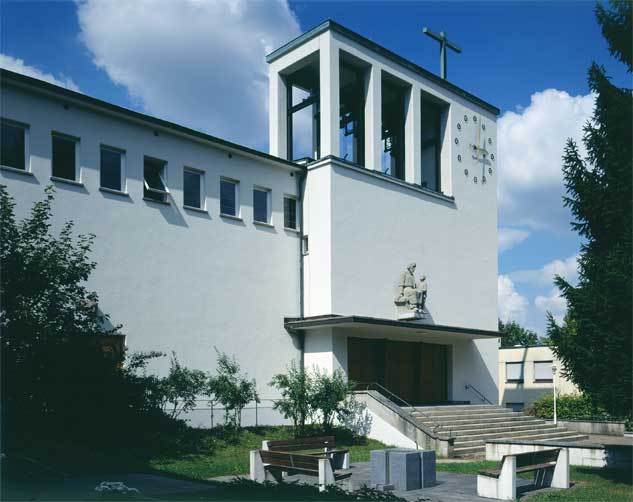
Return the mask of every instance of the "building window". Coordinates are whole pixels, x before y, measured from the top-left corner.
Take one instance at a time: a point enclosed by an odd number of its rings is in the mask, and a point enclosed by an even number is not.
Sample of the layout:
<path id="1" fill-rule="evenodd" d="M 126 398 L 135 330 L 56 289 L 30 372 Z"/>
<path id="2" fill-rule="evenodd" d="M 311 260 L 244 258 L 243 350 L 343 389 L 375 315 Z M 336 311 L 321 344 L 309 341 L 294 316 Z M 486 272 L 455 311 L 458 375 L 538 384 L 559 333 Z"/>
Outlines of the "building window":
<path id="1" fill-rule="evenodd" d="M 296 230 L 298 226 L 297 219 L 297 199 L 290 197 L 284 197 L 284 227 L 290 229 Z"/>
<path id="2" fill-rule="evenodd" d="M 383 73 L 382 78 L 382 145 L 381 168 L 383 173 L 404 180 L 405 176 L 405 122 L 406 114 L 405 103 L 410 89 L 400 81 Z"/>
<path id="3" fill-rule="evenodd" d="M 524 380 L 524 366 L 523 362 L 507 362 L 506 365 L 506 381 L 509 382 L 522 383 Z"/>
<path id="4" fill-rule="evenodd" d="M 109 147 L 101 146 L 100 151 L 100 187 L 122 192 L 123 188 L 123 151 Z"/>
<path id="5" fill-rule="evenodd" d="M 220 211 L 222 215 L 238 217 L 239 212 L 238 187 L 238 182 L 226 179 L 221 179 L 220 184 Z"/>
<path id="6" fill-rule="evenodd" d="M 507 402 L 505 406 L 505 407 L 510 409 L 514 412 L 522 412 L 524 409 L 524 403 L 522 402 Z"/>
<path id="7" fill-rule="evenodd" d="M 204 209 L 205 205 L 204 177 L 204 173 L 193 169 L 185 168 L 183 172 L 183 203 L 185 207 L 200 209 Z"/>
<path id="8" fill-rule="evenodd" d="M 340 156 L 344 159 L 364 166 L 364 133 L 365 79 L 365 70 L 351 63 L 341 61 L 339 68 L 340 89 L 339 94 L 340 98 L 339 119 Z"/>
<path id="9" fill-rule="evenodd" d="M 26 160 L 27 156 L 26 149 L 26 127 L 11 123 L 3 120 L 1 124 L 0 151 L 0 165 L 20 170 L 27 170 Z"/>
<path id="10" fill-rule="evenodd" d="M 553 382 L 553 374 L 552 369 L 553 361 L 549 360 L 550 361 L 534 361 L 534 378 L 535 382 Z"/>
<path id="11" fill-rule="evenodd" d="M 253 217 L 255 222 L 266 223 L 270 223 L 270 190 L 261 188 L 255 188 L 253 191 Z"/>
<path id="12" fill-rule="evenodd" d="M 168 193 L 167 186 L 165 181 L 166 177 L 166 162 L 162 160 L 145 157 L 144 160 L 144 190 L 143 194 L 144 198 L 153 201 L 167 203 Z"/>
<path id="13" fill-rule="evenodd" d="M 75 181 L 77 180 L 77 139 L 59 135 L 52 135 L 52 176 L 57 178 Z"/>
<path id="14" fill-rule="evenodd" d="M 441 155 L 443 123 L 445 115 L 445 105 L 429 98 L 422 97 L 421 102 L 421 185 L 433 190 L 437 191 L 441 191 Z"/>

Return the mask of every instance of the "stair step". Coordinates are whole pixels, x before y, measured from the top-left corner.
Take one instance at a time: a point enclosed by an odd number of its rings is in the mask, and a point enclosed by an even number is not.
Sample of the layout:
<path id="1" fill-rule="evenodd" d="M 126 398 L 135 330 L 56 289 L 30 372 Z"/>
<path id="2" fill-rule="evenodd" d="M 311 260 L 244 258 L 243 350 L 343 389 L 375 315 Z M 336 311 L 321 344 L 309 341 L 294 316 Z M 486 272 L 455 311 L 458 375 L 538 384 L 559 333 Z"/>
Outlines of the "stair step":
<path id="1" fill-rule="evenodd" d="M 489 417 L 495 415 L 506 415 L 515 414 L 518 412 L 514 412 L 510 409 L 502 409 L 490 408 L 492 409 L 474 410 L 445 410 L 431 411 L 429 412 L 421 410 L 412 410 L 413 415 L 418 414 L 422 416 L 456 418 L 463 416 L 474 416 Z"/>
<path id="2" fill-rule="evenodd" d="M 459 438 L 475 436 L 484 438 L 496 436 L 502 436 L 505 434 L 517 434 L 526 433 L 534 431 L 554 431 L 558 430 L 557 426 L 545 424 L 533 425 L 531 424 L 518 427 L 511 427 L 491 429 L 473 429 L 466 431 L 450 431 L 452 435 Z"/>
<path id="3" fill-rule="evenodd" d="M 495 423 L 483 423 L 459 425 L 455 425 L 451 424 L 437 430 L 449 430 L 456 434 L 460 434 L 463 432 L 482 431 L 491 430 L 505 430 L 534 427 L 542 425 L 550 425 L 543 420 L 536 420 L 532 421 L 510 421 Z"/>
<path id="4" fill-rule="evenodd" d="M 424 412 L 442 411 L 451 410 L 455 411 L 466 410 L 475 410 L 496 409 L 503 408 L 497 405 L 481 404 L 483 405 L 452 405 L 430 406 L 402 407 L 403 409 L 410 410 L 414 409 L 423 411 Z"/>
<path id="5" fill-rule="evenodd" d="M 450 424 L 455 426 L 459 425 L 500 423 L 511 421 L 522 422 L 530 422 L 538 419 L 532 417 L 521 415 L 517 415 L 515 416 L 490 418 L 485 420 L 479 419 L 449 420 L 431 420 L 418 417 L 414 417 L 419 424 L 428 426 L 437 425 Z"/>
<path id="6" fill-rule="evenodd" d="M 453 455 L 460 457 L 473 455 L 478 454 L 485 454 L 485 446 L 482 442 L 482 446 L 478 446 L 456 447 L 453 450 Z"/>

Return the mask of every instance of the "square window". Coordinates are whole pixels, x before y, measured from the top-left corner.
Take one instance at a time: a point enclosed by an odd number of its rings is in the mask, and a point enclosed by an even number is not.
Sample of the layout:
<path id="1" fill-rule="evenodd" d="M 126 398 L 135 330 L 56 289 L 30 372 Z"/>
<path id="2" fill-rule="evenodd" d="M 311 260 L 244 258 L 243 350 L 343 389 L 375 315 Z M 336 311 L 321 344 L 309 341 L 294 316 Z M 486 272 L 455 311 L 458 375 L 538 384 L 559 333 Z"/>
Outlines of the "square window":
<path id="1" fill-rule="evenodd" d="M 221 179 L 220 184 L 220 212 L 225 215 L 232 216 L 238 216 L 238 204 L 237 191 L 238 183 L 234 181 L 225 179 Z"/>
<path id="2" fill-rule="evenodd" d="M 514 412 L 522 412 L 524 409 L 524 403 L 522 402 L 507 402 L 505 406 L 505 407 L 510 409 Z"/>
<path id="3" fill-rule="evenodd" d="M 289 197 L 284 197 L 284 227 L 290 229 L 296 230 L 298 226 L 297 221 L 297 200 L 293 198 Z"/>
<path id="4" fill-rule="evenodd" d="M 168 193 L 165 181 L 166 166 L 166 162 L 161 160 L 145 157 L 144 162 L 144 198 L 159 202 L 167 202 Z"/>
<path id="5" fill-rule="evenodd" d="M 77 140 L 63 136 L 53 135 L 52 140 L 52 176 L 68 180 L 76 181 L 77 175 L 76 171 L 77 159 L 76 148 Z"/>
<path id="6" fill-rule="evenodd" d="M 269 203 L 270 191 L 266 189 L 255 188 L 253 191 L 253 207 L 254 221 L 264 223 L 269 223 L 270 221 L 269 208 L 270 204 Z"/>
<path id="7" fill-rule="evenodd" d="M 199 209 L 204 209 L 203 173 L 189 169 L 184 169 L 183 174 L 183 202 L 184 206 Z"/>
<path id="8" fill-rule="evenodd" d="M 123 154 L 121 151 L 102 146 L 100 150 L 100 186 L 112 190 L 121 191 L 123 185 L 122 178 Z"/>
<path id="9" fill-rule="evenodd" d="M 538 382 L 553 382 L 553 373 L 552 369 L 553 361 L 549 360 L 550 361 L 534 361 L 534 380 Z"/>
<path id="10" fill-rule="evenodd" d="M 521 362 L 507 362 L 506 365 L 506 382 L 513 382 L 520 383 L 524 381 L 524 364 Z"/>
<path id="11" fill-rule="evenodd" d="M 1 125 L 0 152 L 0 165 L 22 170 L 26 170 L 26 153 L 25 128 L 2 121 Z"/>

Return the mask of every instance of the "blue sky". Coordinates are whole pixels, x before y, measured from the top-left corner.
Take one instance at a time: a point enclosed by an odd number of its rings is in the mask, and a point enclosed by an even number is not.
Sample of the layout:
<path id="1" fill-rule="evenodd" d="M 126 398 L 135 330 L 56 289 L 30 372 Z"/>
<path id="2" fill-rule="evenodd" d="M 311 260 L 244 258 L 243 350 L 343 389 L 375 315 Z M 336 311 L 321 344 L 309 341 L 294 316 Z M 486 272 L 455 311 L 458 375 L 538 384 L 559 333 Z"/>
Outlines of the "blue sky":
<path id="1" fill-rule="evenodd" d="M 265 53 L 329 17 L 434 72 L 439 72 L 438 45 L 422 34 L 422 26 L 446 31 L 450 39 L 462 47 L 462 54 L 449 53 L 448 72 L 450 81 L 501 108 L 499 127 L 500 316 L 516 320 L 543 333 L 546 309 L 561 317 L 565 307 L 550 283 L 554 272 L 574 279 L 579 240 L 569 229 L 569 216 L 561 204 L 560 158 L 566 137 L 580 138 L 581 126 L 590 114 L 592 101 L 586 82 L 586 71 L 593 60 L 603 63 L 616 82 L 623 85 L 631 79 L 609 55 L 593 13 L 593 2 L 311 2 L 282 0 L 221 2 L 211 4 L 180 1 L 127 2 L 87 0 L 79 3 L 54 1 L 42 2 L 0 0 L 0 50 L 3 66 L 63 84 L 107 101 L 142 111 L 262 149 L 267 149 Z"/>

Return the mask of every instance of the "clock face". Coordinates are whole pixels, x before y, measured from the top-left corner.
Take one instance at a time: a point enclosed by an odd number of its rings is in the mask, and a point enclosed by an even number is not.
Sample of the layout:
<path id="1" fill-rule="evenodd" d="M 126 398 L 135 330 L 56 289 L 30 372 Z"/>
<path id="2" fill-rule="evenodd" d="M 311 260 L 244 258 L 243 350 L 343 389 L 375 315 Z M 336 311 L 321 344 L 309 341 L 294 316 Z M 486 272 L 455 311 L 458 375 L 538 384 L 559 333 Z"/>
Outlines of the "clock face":
<path id="1" fill-rule="evenodd" d="M 486 184 L 488 180 L 493 174 L 494 170 L 495 156 L 493 152 L 494 142 L 492 134 L 491 122 L 479 115 L 470 113 L 463 115 L 456 125 L 454 142 L 457 162 L 462 166 L 464 174 L 467 178 L 472 179 L 473 184 Z"/>

